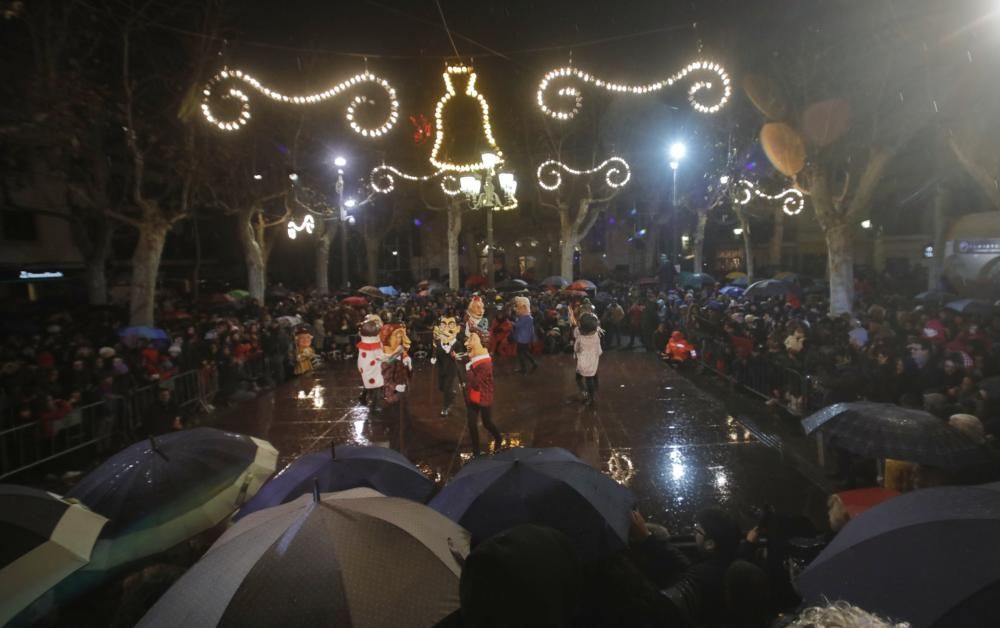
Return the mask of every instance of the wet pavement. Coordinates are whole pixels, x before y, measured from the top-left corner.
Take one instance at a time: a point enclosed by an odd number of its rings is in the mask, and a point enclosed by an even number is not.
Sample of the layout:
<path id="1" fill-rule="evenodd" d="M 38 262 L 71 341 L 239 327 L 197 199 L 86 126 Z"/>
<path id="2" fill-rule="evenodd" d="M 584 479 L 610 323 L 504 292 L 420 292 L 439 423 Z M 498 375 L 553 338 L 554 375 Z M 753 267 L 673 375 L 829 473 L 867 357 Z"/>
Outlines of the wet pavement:
<path id="1" fill-rule="evenodd" d="M 564 447 L 633 490 L 638 507 L 648 518 L 681 535 L 689 531 L 695 511 L 719 503 L 751 525 L 753 508 L 767 503 L 786 513 L 803 514 L 816 519 L 822 515 L 824 495 L 781 451 L 780 441 L 758 438 L 729 411 L 743 402 L 717 387 L 698 385 L 648 353 L 609 351 L 602 356 L 597 401 L 593 409 L 581 406 L 574 379 L 574 363 L 571 355 L 541 356 L 539 369 L 532 375 L 515 375 L 516 359 L 496 358 L 494 369 L 496 391 L 493 418 L 510 446 Z M 441 402 L 432 365 L 417 362 L 410 386 L 405 421 L 395 406 L 374 415 L 357 403 L 360 386 L 353 361 L 330 364 L 319 371 L 269 391 L 223 415 L 220 426 L 269 439 L 280 451 L 279 469 L 299 455 L 343 443 L 374 444 L 398 448 L 440 484 L 446 482 L 470 456 L 464 406 L 458 404 L 447 417 L 439 416 Z M 488 435 L 481 430 L 481 442 L 489 443 Z"/>

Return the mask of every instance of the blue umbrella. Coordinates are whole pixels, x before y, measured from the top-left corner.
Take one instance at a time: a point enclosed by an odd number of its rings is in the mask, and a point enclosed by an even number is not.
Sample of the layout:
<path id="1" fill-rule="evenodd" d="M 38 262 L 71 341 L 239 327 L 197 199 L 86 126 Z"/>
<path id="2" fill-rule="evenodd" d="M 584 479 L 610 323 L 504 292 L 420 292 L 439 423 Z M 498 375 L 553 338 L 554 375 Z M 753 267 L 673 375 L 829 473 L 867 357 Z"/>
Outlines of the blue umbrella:
<path id="1" fill-rule="evenodd" d="M 797 579 L 797 587 L 807 603 L 820 603 L 824 598 L 847 601 L 870 611 L 911 622 L 914 627 L 1000 626 L 1000 605 L 996 604 L 1000 591 L 1000 484 L 971 487 L 960 486 L 913 491 L 883 502 L 851 520 Z"/>
<path id="2" fill-rule="evenodd" d="M 742 276 L 732 279 L 729 283 L 729 285 L 745 289 L 749 284 L 749 280 L 747 276 Z"/>
<path id="3" fill-rule="evenodd" d="M 104 570 L 164 551 L 224 521 L 247 498 L 253 496 L 275 470 L 278 453 L 267 441 L 210 428 L 196 428 L 138 442 L 120 451 L 83 478 L 66 496 L 78 500 L 95 512 L 109 519 L 93 552 L 91 563 L 84 570 Z"/>
<path id="4" fill-rule="evenodd" d="M 387 296 L 394 297 L 399 295 L 399 291 L 392 286 L 382 286 L 377 289 L 383 294 Z"/>
<path id="5" fill-rule="evenodd" d="M 387 496 L 407 498 L 422 503 L 426 502 L 434 488 L 434 483 L 399 452 L 385 447 L 340 445 L 331 450 L 303 455 L 295 460 L 272 479 L 241 509 L 233 519 L 238 520 L 255 511 L 286 503 L 302 495 L 313 491 L 316 481 L 321 492 L 337 492 L 355 488 L 370 487 Z"/>
<path id="6" fill-rule="evenodd" d="M 124 339 L 128 339 L 143 338 L 158 343 L 164 343 L 169 344 L 171 340 L 170 336 L 163 330 L 158 328 L 145 326 L 134 326 L 121 329 L 118 335 Z"/>
<path id="7" fill-rule="evenodd" d="M 743 295 L 744 289 L 738 286 L 734 285 L 729 285 L 720 289 L 719 293 L 735 298 L 737 298 Z"/>
<path id="8" fill-rule="evenodd" d="M 472 461 L 461 470 L 430 503 L 431 507 L 470 530 L 475 543 L 516 525 L 530 523 L 552 527 L 566 534 L 584 558 L 600 557 L 623 547 L 627 542 L 631 511 L 636 501 L 631 492 L 562 448 L 515 448 L 493 456 Z"/>

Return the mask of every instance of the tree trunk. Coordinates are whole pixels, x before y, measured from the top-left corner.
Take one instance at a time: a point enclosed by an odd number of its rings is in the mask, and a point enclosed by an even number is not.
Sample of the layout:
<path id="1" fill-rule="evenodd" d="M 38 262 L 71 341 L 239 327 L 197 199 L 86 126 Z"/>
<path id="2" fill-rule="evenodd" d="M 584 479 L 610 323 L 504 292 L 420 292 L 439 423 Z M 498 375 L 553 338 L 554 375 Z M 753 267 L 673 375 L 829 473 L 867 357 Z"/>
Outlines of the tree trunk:
<path id="1" fill-rule="evenodd" d="M 369 285 L 378 286 L 378 266 L 380 247 L 380 238 L 376 237 L 370 237 L 366 235 L 364 238 L 365 242 L 366 274 L 366 280 Z"/>
<path id="2" fill-rule="evenodd" d="M 331 244 L 335 233 L 327 224 L 322 234 L 317 239 L 315 255 L 315 281 L 317 294 L 322 295 L 329 295 L 329 261 Z"/>
<path id="3" fill-rule="evenodd" d="M 697 221 L 694 236 L 694 245 L 693 249 L 694 261 L 694 265 L 693 272 L 704 272 L 704 239 L 708 213 L 708 208 L 699 208 L 697 211 Z"/>
<path id="4" fill-rule="evenodd" d="M 91 305 L 106 305 L 108 295 L 106 273 L 106 258 L 103 257 L 99 258 L 90 258 L 85 261 L 85 278 L 88 296 L 88 303 Z"/>
<path id="5" fill-rule="evenodd" d="M 170 226 L 163 222 L 149 220 L 144 222 L 139 230 L 139 237 L 132 258 L 132 275 L 130 291 L 130 326 L 154 326 L 154 315 L 156 291 L 156 282 L 164 245 Z"/>
<path id="6" fill-rule="evenodd" d="M 573 260 L 577 241 L 568 207 L 561 207 L 559 211 L 560 219 L 560 276 L 564 277 L 572 281 L 574 280 L 573 265 Z"/>
<path id="7" fill-rule="evenodd" d="M 845 220 L 841 219 L 835 221 L 831 220 L 827 223 L 824 230 L 828 254 L 828 271 L 830 287 L 830 313 L 834 314 L 849 313 L 853 311 L 853 296 L 854 292 L 853 277 L 853 246 L 851 230 L 851 225 Z"/>
<path id="8" fill-rule="evenodd" d="M 251 222 L 253 218 L 253 213 L 240 212 L 239 217 L 239 235 L 244 254 L 247 273 L 247 289 L 251 298 L 256 299 L 259 303 L 263 303 L 265 299 L 266 283 L 266 262 L 260 245 L 256 236 L 254 227 Z"/>
<path id="9" fill-rule="evenodd" d="M 94 246 L 85 259 L 85 278 L 88 295 L 88 304 L 93 305 L 107 305 L 108 298 L 107 277 L 106 272 L 107 260 L 111 252 L 114 226 L 110 220 L 102 217 L 98 226 L 98 232 Z"/>
<path id="10" fill-rule="evenodd" d="M 449 288 L 456 291 L 460 288 L 460 266 L 459 261 L 460 241 L 460 237 L 462 225 L 462 215 L 460 207 L 455 206 L 448 209 L 448 219 L 447 236 Z"/>
<path id="11" fill-rule="evenodd" d="M 770 242 L 769 258 L 769 262 L 773 267 L 775 271 L 780 270 L 782 263 L 782 250 L 784 235 L 784 229 L 785 215 L 783 207 L 779 205 L 774 212 L 774 217 L 772 235 Z"/>
<path id="12" fill-rule="evenodd" d="M 486 215 L 486 239 L 487 261 L 486 263 L 487 273 L 486 277 L 487 281 L 486 286 L 492 290 L 495 286 L 495 279 L 496 275 L 495 262 L 494 242 L 493 221 L 493 212 L 492 208 L 488 207 L 483 210 Z"/>
<path id="13" fill-rule="evenodd" d="M 750 226 L 747 220 L 741 220 L 742 228 L 742 235 L 745 251 L 745 262 L 748 285 L 753 282 L 755 273 L 754 263 L 753 248 L 751 239 Z"/>
<path id="14" fill-rule="evenodd" d="M 947 221 L 946 214 L 948 210 L 949 199 L 949 191 L 946 185 L 938 183 L 934 201 L 932 224 L 933 234 L 933 255 L 928 268 L 928 291 L 942 288 L 942 275 L 944 270 L 945 236 Z"/>

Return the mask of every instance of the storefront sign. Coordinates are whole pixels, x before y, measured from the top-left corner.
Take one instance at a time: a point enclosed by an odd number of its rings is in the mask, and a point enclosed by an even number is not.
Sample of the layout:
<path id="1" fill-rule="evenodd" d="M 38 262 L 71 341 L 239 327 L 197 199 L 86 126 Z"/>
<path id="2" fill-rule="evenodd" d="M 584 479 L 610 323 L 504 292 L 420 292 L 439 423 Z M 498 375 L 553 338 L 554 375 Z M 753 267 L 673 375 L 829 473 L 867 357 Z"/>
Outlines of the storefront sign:
<path id="1" fill-rule="evenodd" d="M 988 239 L 986 240 L 963 240 L 957 242 L 957 252 L 960 254 L 1000 254 L 1000 239 Z"/>
<path id="2" fill-rule="evenodd" d="M 36 272 L 21 270 L 18 277 L 21 280 L 31 280 L 54 279 L 60 279 L 65 277 L 62 271 L 50 271 Z"/>

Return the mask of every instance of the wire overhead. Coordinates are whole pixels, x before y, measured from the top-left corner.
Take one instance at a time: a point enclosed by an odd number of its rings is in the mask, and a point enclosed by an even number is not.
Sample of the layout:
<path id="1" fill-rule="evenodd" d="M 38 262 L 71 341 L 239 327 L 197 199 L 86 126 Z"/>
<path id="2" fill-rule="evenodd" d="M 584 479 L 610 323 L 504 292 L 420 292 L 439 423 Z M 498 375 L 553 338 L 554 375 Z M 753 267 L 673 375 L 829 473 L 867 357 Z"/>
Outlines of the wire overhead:
<path id="1" fill-rule="evenodd" d="M 441 18 L 443 27 L 448 36 L 456 58 L 461 58 L 459 53 L 450 29 L 448 25 L 439 0 L 434 0 L 439 14 Z"/>

